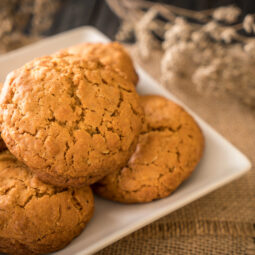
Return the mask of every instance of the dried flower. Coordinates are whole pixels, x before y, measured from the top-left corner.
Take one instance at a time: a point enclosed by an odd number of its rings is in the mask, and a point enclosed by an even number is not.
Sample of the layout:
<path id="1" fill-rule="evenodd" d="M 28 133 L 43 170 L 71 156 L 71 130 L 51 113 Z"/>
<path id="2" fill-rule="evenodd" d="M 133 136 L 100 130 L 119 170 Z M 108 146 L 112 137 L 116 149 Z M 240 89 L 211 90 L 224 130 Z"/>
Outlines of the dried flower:
<path id="1" fill-rule="evenodd" d="M 244 49 L 248 56 L 249 56 L 255 59 L 255 40 L 251 40 L 251 41 L 246 44 L 245 43 Z"/>
<path id="2" fill-rule="evenodd" d="M 241 9 L 235 6 L 231 5 L 230 6 L 226 6 L 215 9 L 212 16 L 213 16 L 214 19 L 218 21 L 222 21 L 228 24 L 232 24 L 236 22 L 241 13 Z"/>
<path id="3" fill-rule="evenodd" d="M 148 59 L 153 48 L 157 48 L 159 47 L 159 43 L 152 34 L 150 29 L 155 29 L 155 22 L 153 25 L 153 20 L 157 14 L 157 12 L 155 9 L 151 8 L 143 17 L 137 24 L 135 27 L 135 33 L 137 40 L 138 51 L 140 55 L 143 59 Z"/>
<path id="4" fill-rule="evenodd" d="M 221 39 L 226 43 L 230 43 L 236 39 L 238 38 L 237 33 L 234 28 L 229 27 L 231 28 L 226 28 L 226 29 L 222 31 L 221 35 Z"/>
<path id="5" fill-rule="evenodd" d="M 188 84 L 192 85 L 202 94 L 213 94 L 226 93 L 234 96 L 250 106 L 255 107 L 255 40 L 247 38 L 239 33 L 241 24 L 230 25 L 237 22 L 241 13 L 240 9 L 234 6 L 228 6 L 217 8 L 210 13 L 209 11 L 200 16 L 199 13 L 183 11 L 183 15 L 199 21 L 200 22 L 190 22 L 182 16 L 180 7 L 177 14 L 175 8 L 157 5 L 151 8 L 143 15 L 141 9 L 132 9 L 130 15 L 138 16 L 142 15 L 140 21 L 133 23 L 134 28 L 137 40 L 137 45 L 140 55 L 145 59 L 149 58 L 155 47 L 158 47 L 159 43 L 154 34 L 160 34 L 165 31 L 163 44 L 162 42 L 163 56 L 161 62 L 161 75 L 163 83 L 167 85 L 176 84 Z M 243 22 L 243 26 L 247 33 L 253 33 L 255 30 L 254 19 L 252 15 L 247 15 Z M 167 20 L 162 26 L 162 20 L 158 20 L 158 14 L 162 15 Z M 146 2 L 146 8 L 148 8 L 148 2 Z"/>
<path id="6" fill-rule="evenodd" d="M 206 32 L 210 37 L 216 41 L 221 41 L 222 38 L 221 37 L 222 31 L 223 29 L 221 25 L 214 21 L 212 21 L 208 23 L 202 27 L 202 31 Z"/>
<path id="7" fill-rule="evenodd" d="M 191 35 L 194 30 L 195 29 L 182 18 L 178 17 L 175 20 L 174 26 L 173 24 L 170 29 L 167 30 L 164 37 L 165 41 L 163 43 L 163 49 L 166 49 L 175 45 L 179 42 L 189 41 L 191 39 Z"/>
<path id="8" fill-rule="evenodd" d="M 240 99 L 251 106 L 255 106 L 255 39 L 243 46 L 240 44 L 231 44 L 234 40 L 239 39 L 235 29 L 230 27 L 225 27 L 213 21 L 208 23 L 204 26 L 196 27 L 188 23 L 184 19 L 178 21 L 178 22 L 171 25 L 165 35 L 165 40 L 163 44 L 164 54 L 161 62 L 162 80 L 165 84 L 172 84 L 184 79 L 195 86 L 198 92 L 206 94 L 228 93 Z"/>
<path id="9" fill-rule="evenodd" d="M 255 33 L 255 24 L 254 17 L 250 14 L 248 15 L 246 15 L 243 22 L 243 26 L 244 30 L 248 33 Z"/>
<path id="10" fill-rule="evenodd" d="M 168 73 L 171 73 L 177 76 L 184 77 L 186 78 L 191 76 L 192 72 L 194 72 L 194 71 L 196 67 L 193 58 L 193 52 L 195 48 L 194 44 L 181 42 L 181 43 L 175 45 L 171 47 L 166 50 L 161 62 L 162 78 L 164 81 L 168 81 L 167 80 Z"/>
<path id="11" fill-rule="evenodd" d="M 0 30 L 0 39 L 1 41 L 0 52 L 3 52 L 17 48 L 36 40 L 39 38 L 41 33 L 49 29 L 53 21 L 53 16 L 56 12 L 61 0 L 24 0 L 20 1 L 16 0 L 0 0 L 0 21 L 1 25 Z M 26 31 L 31 24 L 31 31 L 32 35 L 25 35 L 25 29 Z"/>

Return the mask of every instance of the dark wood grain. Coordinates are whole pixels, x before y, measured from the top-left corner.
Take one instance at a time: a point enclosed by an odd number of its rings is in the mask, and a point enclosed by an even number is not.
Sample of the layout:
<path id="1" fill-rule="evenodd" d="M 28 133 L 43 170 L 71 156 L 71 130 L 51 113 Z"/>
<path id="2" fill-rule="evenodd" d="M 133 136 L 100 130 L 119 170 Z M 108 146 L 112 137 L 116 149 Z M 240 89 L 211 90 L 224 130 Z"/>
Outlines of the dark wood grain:
<path id="1" fill-rule="evenodd" d="M 46 32 L 45 35 L 52 35 L 64 31 L 77 27 L 85 25 L 91 25 L 96 27 L 107 35 L 112 39 L 114 39 L 114 36 L 118 29 L 120 22 L 119 18 L 112 12 L 105 1 L 99 0 L 66 0 L 62 2 L 60 7 L 56 15 L 52 26 L 49 31 Z"/>

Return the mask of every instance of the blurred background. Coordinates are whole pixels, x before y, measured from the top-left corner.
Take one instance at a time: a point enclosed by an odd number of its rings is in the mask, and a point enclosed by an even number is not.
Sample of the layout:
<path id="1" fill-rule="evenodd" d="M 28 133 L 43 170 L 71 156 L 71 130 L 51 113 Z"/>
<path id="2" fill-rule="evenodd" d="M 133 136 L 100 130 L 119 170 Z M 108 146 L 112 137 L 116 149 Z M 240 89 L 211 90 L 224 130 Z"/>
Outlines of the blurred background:
<path id="1" fill-rule="evenodd" d="M 119 2 L 117 1 L 91 0 L 1 0 L 0 3 L 0 52 L 14 49 L 32 41 L 39 36 L 48 36 L 77 27 L 85 25 L 91 25 L 96 27 L 112 39 L 114 39 L 119 27 L 121 23 L 120 19 L 109 6 L 106 2 Z M 165 3 L 188 9 L 201 11 L 225 5 L 234 4 L 240 7 L 242 11 L 242 15 L 255 12 L 255 0 L 164 0 L 162 1 L 149 1 L 156 3 Z M 138 1 L 130 0 L 125 2 L 140 2 Z"/>

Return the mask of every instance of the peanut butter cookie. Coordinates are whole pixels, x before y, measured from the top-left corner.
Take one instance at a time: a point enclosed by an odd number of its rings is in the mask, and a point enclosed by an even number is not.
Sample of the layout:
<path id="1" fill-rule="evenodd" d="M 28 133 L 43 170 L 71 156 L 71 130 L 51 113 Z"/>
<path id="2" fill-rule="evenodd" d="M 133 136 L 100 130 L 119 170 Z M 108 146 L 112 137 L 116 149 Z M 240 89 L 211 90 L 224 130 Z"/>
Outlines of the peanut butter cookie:
<path id="1" fill-rule="evenodd" d="M 80 188 L 61 188 L 42 183 L 27 167 L 6 150 L 0 153 L 0 252 L 11 254 L 39 254 L 52 252 L 63 248 L 69 243 L 83 230 L 85 226 L 92 216 L 94 205 L 94 199 L 90 188 L 87 186 Z"/>
<path id="2" fill-rule="evenodd" d="M 143 111 L 136 92 L 134 86 L 110 67 L 103 64 L 97 60 L 84 60 L 77 56 L 66 54 L 59 54 L 36 59 L 9 74 L 4 84 L 4 88 L 0 100 L 0 113 L 2 137 L 11 153 L 30 168 L 42 181 L 59 186 L 71 186 L 87 185 L 95 182 L 110 173 L 125 165 L 135 149 L 142 126 Z"/>
<path id="3" fill-rule="evenodd" d="M 126 79 L 129 79 L 135 86 L 138 81 L 138 76 L 136 72 L 131 58 L 127 52 L 122 45 L 117 42 L 112 42 L 110 43 L 84 43 L 77 45 L 71 47 L 66 50 L 70 53 L 79 55 L 86 59 L 86 58 L 91 56 L 99 58 L 105 64 L 110 65 L 116 69 L 122 72 L 126 75 Z"/>
<path id="4" fill-rule="evenodd" d="M 168 196 L 172 192 L 192 173 L 199 161 L 202 155 L 204 144 L 203 136 L 199 127 L 193 119 L 184 109 L 172 102 L 160 96 L 143 96 L 140 98 L 145 114 L 145 122 L 143 130 L 140 135 L 138 144 L 135 152 L 130 159 L 126 167 L 107 176 L 93 186 L 96 193 L 105 198 L 125 203 L 136 203 L 147 202 Z"/>

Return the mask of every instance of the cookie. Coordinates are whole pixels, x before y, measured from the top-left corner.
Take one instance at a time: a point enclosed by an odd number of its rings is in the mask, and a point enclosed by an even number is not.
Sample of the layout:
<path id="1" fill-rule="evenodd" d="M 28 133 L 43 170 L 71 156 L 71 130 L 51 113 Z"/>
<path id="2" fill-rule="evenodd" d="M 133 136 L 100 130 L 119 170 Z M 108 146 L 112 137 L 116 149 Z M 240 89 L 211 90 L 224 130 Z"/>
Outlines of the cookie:
<path id="1" fill-rule="evenodd" d="M 70 47 L 70 48 L 66 49 L 69 53 L 76 54 L 81 56 L 86 59 L 86 58 L 91 56 L 100 58 L 100 59 L 104 64 L 113 66 L 115 69 L 119 70 L 125 74 L 127 79 L 129 79 L 135 86 L 138 81 L 138 76 L 136 72 L 131 58 L 122 45 L 117 42 L 113 42 L 111 43 L 85 43 Z"/>
<path id="2" fill-rule="evenodd" d="M 0 134 L 0 152 L 6 149 L 7 149 L 5 144 L 2 138 L 1 137 L 1 132 Z M 3 85 L 0 81 L 0 92 L 1 94 L 2 87 Z"/>
<path id="3" fill-rule="evenodd" d="M 13 155 L 28 166 L 42 181 L 59 186 L 72 186 L 87 185 L 95 182 L 110 173 L 124 166 L 135 149 L 139 134 L 142 127 L 142 121 L 143 111 L 136 92 L 134 86 L 112 69 L 97 60 L 86 61 L 76 56 L 68 54 L 60 54 L 36 59 L 9 74 L 5 82 L 0 101 L 0 113 L 2 138 Z"/>
<path id="4" fill-rule="evenodd" d="M 52 252 L 63 248 L 75 238 L 83 230 L 87 223 L 92 217 L 94 205 L 94 199 L 91 189 L 87 186 L 80 188 L 61 188 L 42 183 L 27 167 L 6 150 L 0 154 L 0 252 L 11 254 L 40 254 Z"/>
<path id="5" fill-rule="evenodd" d="M 125 203 L 138 203 L 147 202 L 165 197 L 172 193 L 192 172 L 200 160 L 203 152 L 204 142 L 203 136 L 200 129 L 194 120 L 183 108 L 172 102 L 160 96 L 152 95 L 150 96 L 143 96 L 140 98 L 145 114 L 145 123 L 139 138 L 138 144 L 135 152 L 130 159 L 126 167 L 107 176 L 97 183 L 93 185 L 94 191 L 101 196 L 108 199 Z"/>

